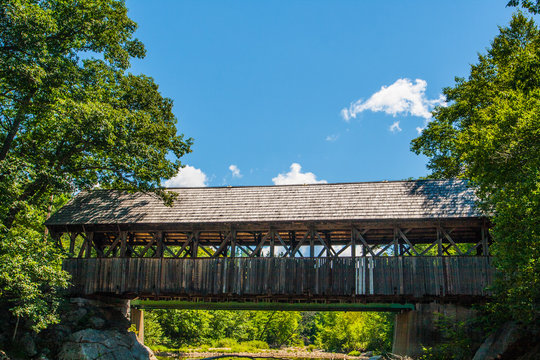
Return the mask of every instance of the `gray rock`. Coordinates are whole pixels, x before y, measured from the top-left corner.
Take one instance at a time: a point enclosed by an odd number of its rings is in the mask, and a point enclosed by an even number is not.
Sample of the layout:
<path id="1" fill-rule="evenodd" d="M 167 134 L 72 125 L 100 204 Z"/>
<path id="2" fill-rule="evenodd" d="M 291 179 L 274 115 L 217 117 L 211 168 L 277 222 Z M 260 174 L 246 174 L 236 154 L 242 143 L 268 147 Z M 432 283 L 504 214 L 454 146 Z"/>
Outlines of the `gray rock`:
<path id="1" fill-rule="evenodd" d="M 27 356 L 32 357 L 36 355 L 37 355 L 36 345 L 34 340 L 30 334 L 29 333 L 25 333 L 22 337 L 19 342 L 21 349 Z"/>
<path id="2" fill-rule="evenodd" d="M 374 355 L 376 356 L 372 356 L 367 360 L 378 360 L 382 359 L 382 355 Z"/>
<path id="3" fill-rule="evenodd" d="M 518 339 L 519 335 L 519 327 L 513 322 L 506 323 L 500 328 L 489 336 L 480 347 L 475 354 L 472 360 L 491 360 L 496 359 L 506 351 L 510 345 Z"/>
<path id="4" fill-rule="evenodd" d="M 92 329 L 86 329 L 77 332 L 71 335 L 66 343 L 62 347 L 58 357 L 61 360 L 93 360 L 97 359 L 104 360 L 157 360 L 151 351 L 146 347 L 138 342 L 134 333 L 122 333 L 116 330 L 109 330 L 103 331 Z"/>
<path id="5" fill-rule="evenodd" d="M 96 316 L 92 316 L 88 321 L 90 326 L 95 329 L 102 329 L 105 324 L 105 320 Z"/>
<path id="6" fill-rule="evenodd" d="M 88 311 L 86 308 L 81 307 L 77 309 L 72 311 L 71 311 L 66 315 L 66 319 L 69 323 L 76 324 L 85 316 L 87 315 Z"/>
<path id="7" fill-rule="evenodd" d="M 372 357 L 373 355 L 373 351 L 367 351 L 367 352 L 360 354 L 363 356 L 368 357 Z"/>

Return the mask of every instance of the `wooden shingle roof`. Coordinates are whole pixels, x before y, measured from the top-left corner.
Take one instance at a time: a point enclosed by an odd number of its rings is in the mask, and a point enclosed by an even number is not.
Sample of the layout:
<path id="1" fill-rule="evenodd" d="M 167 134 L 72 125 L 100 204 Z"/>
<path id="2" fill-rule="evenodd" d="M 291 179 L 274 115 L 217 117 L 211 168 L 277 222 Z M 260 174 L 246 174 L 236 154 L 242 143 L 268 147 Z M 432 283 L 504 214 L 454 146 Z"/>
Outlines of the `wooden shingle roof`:
<path id="1" fill-rule="evenodd" d="M 172 207 L 165 206 L 162 200 L 153 195 L 138 193 L 126 193 L 109 190 L 93 190 L 79 194 L 50 218 L 45 224 L 49 226 L 64 225 L 129 224 L 180 224 L 290 222 L 331 221 L 420 220 L 478 218 L 483 215 L 475 207 L 476 196 L 464 180 L 420 180 L 416 181 L 404 181 L 271 186 L 185 188 L 169 189 L 179 194 Z"/>

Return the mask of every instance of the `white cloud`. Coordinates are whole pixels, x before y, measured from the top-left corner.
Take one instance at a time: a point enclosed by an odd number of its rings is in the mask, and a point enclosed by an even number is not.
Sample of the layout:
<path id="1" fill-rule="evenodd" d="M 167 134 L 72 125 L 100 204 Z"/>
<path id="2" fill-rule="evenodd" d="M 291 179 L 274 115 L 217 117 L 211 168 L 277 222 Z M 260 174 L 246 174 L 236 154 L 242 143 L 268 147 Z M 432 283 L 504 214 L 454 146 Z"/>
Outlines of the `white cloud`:
<path id="1" fill-rule="evenodd" d="M 208 179 L 205 173 L 201 170 L 191 166 L 187 165 L 179 170 L 176 176 L 170 179 L 165 181 L 163 185 L 166 187 L 203 187 L 207 186 Z"/>
<path id="2" fill-rule="evenodd" d="M 402 130 L 399 125 L 400 122 L 399 121 L 395 121 L 389 128 L 390 131 L 395 133 L 396 132 L 401 132 Z"/>
<path id="3" fill-rule="evenodd" d="M 232 164 L 229 167 L 230 172 L 231 170 L 232 176 L 233 177 L 240 178 L 242 177 L 242 173 L 241 175 L 240 170 L 236 165 Z"/>
<path id="4" fill-rule="evenodd" d="M 351 118 L 355 118 L 357 114 L 367 110 L 374 112 L 384 112 L 387 114 L 395 116 L 400 115 L 409 115 L 421 117 L 427 120 L 431 119 L 431 112 L 434 106 L 439 105 L 446 106 L 445 97 L 441 95 L 436 99 L 427 99 L 425 92 L 427 87 L 427 81 L 418 78 L 414 82 L 406 78 L 396 80 L 392 85 L 386 86 L 382 86 L 380 90 L 372 95 L 365 102 L 361 99 L 353 103 L 347 108 L 341 109 L 341 115 L 345 121 L 350 121 Z"/>
<path id="5" fill-rule="evenodd" d="M 302 173 L 301 170 L 301 165 L 297 163 L 292 163 L 290 167 L 290 171 L 285 174 L 278 174 L 278 176 L 273 178 L 272 180 L 275 185 L 302 184 L 328 183 L 326 180 L 317 180 L 316 175 L 310 172 Z"/>
<path id="6" fill-rule="evenodd" d="M 339 134 L 333 134 L 326 136 L 325 140 L 330 142 L 334 142 L 335 141 L 339 138 Z"/>
<path id="7" fill-rule="evenodd" d="M 348 122 L 350 121 L 350 119 L 349 110 L 345 108 L 343 109 L 342 109 L 340 113 L 344 120 Z"/>

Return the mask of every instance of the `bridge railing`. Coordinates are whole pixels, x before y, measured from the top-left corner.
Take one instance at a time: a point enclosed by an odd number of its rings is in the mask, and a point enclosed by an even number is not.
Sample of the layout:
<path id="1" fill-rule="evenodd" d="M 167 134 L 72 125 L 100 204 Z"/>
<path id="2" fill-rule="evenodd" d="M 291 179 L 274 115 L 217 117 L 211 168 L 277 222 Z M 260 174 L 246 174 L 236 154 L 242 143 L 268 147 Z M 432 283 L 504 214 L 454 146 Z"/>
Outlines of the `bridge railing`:
<path id="1" fill-rule="evenodd" d="M 110 258 L 66 259 L 62 265 L 72 276 L 72 293 L 80 295 L 119 295 L 129 297 L 154 297 L 158 296 L 216 298 L 265 298 L 284 299 L 335 298 L 363 297 L 385 300 L 398 298 L 411 299 L 454 297 L 489 297 L 489 291 L 485 289 L 491 284 L 493 273 L 490 257 L 480 256 L 425 257 L 372 257 L 296 258 L 215 258 L 176 259 L 166 258 Z"/>

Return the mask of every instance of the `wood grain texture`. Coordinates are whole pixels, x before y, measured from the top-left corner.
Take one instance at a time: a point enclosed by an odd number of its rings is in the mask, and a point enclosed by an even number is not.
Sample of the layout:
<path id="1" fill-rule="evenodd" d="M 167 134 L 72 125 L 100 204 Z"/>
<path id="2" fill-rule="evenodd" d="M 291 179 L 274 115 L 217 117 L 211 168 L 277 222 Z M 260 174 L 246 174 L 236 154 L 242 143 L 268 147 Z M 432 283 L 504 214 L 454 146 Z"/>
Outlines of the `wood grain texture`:
<path id="1" fill-rule="evenodd" d="M 158 298 L 163 297 L 233 299 L 247 300 L 254 299 L 307 301 L 311 299 L 344 300 L 358 299 L 380 301 L 395 301 L 408 300 L 421 301 L 430 299 L 485 298 L 491 294 L 485 289 L 492 283 L 493 271 L 490 257 L 476 256 L 434 257 L 391 256 L 387 257 L 274 258 L 114 258 L 64 259 L 63 268 L 72 275 L 71 293 L 84 296 L 101 295 L 114 295 L 135 298 Z"/>

